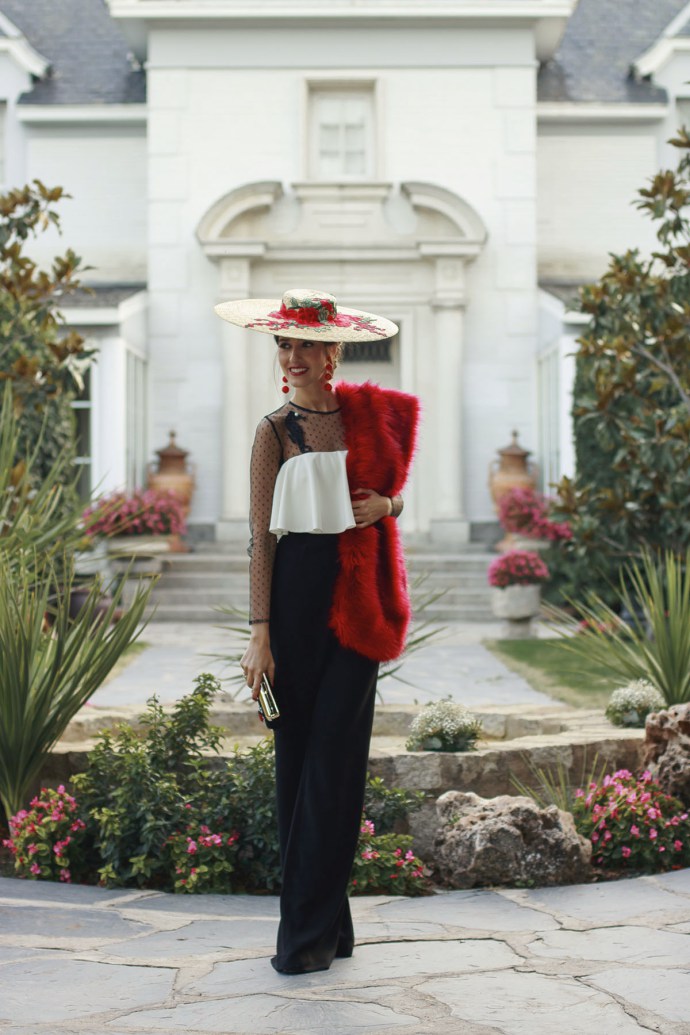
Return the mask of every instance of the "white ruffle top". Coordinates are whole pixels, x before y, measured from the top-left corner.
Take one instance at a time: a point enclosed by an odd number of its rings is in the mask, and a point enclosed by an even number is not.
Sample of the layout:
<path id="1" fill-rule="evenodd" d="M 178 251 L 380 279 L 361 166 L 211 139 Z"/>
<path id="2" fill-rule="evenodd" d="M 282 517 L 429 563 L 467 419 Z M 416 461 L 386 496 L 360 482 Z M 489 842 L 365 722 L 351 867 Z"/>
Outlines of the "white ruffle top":
<path id="1" fill-rule="evenodd" d="M 347 450 L 306 452 L 289 458 L 282 465 L 276 477 L 269 531 L 277 536 L 292 532 L 334 534 L 355 527 L 355 523 L 346 471 Z"/>

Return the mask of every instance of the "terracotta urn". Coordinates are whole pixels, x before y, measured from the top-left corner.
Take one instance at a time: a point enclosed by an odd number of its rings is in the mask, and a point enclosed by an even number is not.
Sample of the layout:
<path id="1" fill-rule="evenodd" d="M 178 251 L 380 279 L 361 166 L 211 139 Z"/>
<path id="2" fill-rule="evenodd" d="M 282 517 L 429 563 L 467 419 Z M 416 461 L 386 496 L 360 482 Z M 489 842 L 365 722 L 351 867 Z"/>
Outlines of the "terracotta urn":
<path id="1" fill-rule="evenodd" d="M 180 501 L 183 507 L 185 520 L 187 518 L 195 485 L 194 473 L 187 461 L 188 451 L 182 449 L 176 445 L 176 431 L 170 431 L 170 442 L 165 448 L 156 451 L 158 458 L 157 470 L 149 466 L 147 483 L 149 488 L 161 491 L 168 491 L 174 493 Z"/>
<path id="2" fill-rule="evenodd" d="M 536 488 L 536 469 L 533 463 L 528 459 L 532 452 L 522 448 L 518 442 L 518 432 L 513 430 L 511 444 L 497 451 L 500 459 L 494 459 L 491 463 L 489 471 L 489 487 L 496 511 L 503 495 L 514 488 Z"/>

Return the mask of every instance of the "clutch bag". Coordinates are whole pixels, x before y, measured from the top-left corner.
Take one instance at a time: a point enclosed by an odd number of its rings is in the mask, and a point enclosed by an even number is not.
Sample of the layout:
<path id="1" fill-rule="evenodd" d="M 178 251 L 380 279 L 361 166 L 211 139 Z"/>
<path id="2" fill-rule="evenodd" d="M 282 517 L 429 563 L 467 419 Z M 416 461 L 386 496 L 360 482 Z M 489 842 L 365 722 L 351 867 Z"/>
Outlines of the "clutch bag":
<path id="1" fill-rule="evenodd" d="M 262 677 L 258 700 L 259 715 L 263 718 L 267 726 L 271 728 L 280 717 L 280 712 L 275 699 L 271 685 L 265 673 Z"/>

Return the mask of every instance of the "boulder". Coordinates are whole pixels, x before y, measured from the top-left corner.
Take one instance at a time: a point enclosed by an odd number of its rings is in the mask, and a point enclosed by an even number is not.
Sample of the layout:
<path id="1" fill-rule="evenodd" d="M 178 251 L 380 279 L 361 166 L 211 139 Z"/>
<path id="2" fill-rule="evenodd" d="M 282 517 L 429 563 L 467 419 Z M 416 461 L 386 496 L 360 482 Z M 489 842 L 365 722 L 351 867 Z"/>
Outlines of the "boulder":
<path id="1" fill-rule="evenodd" d="M 666 793 L 678 798 L 686 805 L 690 805 L 690 703 L 684 703 L 648 715 L 645 724 L 645 740 L 643 746 L 643 762 Z"/>
<path id="2" fill-rule="evenodd" d="M 540 808 L 531 798 L 507 795 L 486 799 L 472 793 L 449 791 L 436 800 L 440 826 L 435 843 L 435 866 L 442 880 L 455 888 L 470 888 L 483 885 L 546 885 L 583 882 L 590 874 L 591 842 L 577 833 L 572 815 L 552 806 Z"/>

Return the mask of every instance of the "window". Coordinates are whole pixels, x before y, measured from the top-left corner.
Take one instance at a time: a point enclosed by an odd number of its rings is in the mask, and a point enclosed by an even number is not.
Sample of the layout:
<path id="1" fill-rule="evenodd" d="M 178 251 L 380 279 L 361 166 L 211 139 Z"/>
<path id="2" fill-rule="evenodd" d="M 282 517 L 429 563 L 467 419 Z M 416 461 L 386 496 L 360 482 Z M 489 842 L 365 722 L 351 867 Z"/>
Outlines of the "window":
<path id="1" fill-rule="evenodd" d="M 375 173 L 374 148 L 374 95 L 373 84 L 364 84 L 347 87 L 320 84 L 310 86 L 309 96 L 310 146 L 309 172 L 312 178 L 323 180 L 358 179 L 373 178 Z"/>
<path id="2" fill-rule="evenodd" d="M 378 362 L 392 363 L 391 349 L 393 342 L 391 338 L 371 341 L 361 342 L 351 342 L 347 344 L 342 353 L 342 363 Z"/>

